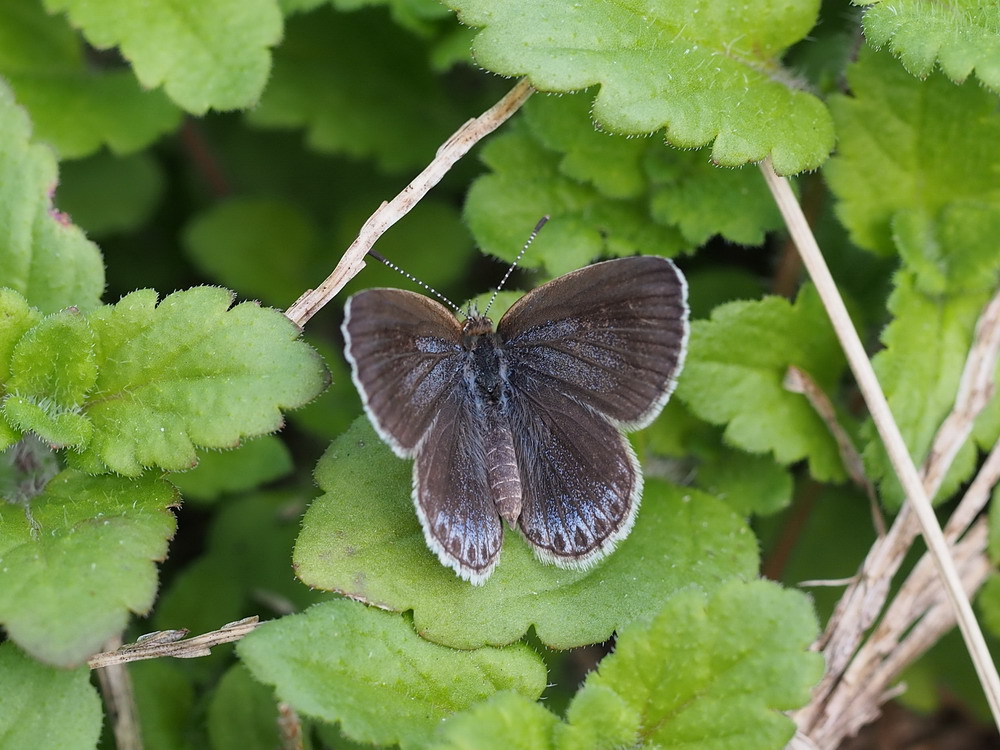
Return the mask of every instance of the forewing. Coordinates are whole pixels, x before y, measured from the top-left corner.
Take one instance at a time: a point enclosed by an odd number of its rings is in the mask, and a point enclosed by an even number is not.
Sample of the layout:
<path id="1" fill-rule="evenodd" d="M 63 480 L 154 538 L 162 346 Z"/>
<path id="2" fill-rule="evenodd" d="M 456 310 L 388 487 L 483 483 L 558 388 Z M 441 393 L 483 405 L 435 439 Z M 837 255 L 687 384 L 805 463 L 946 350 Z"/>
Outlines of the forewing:
<path id="1" fill-rule="evenodd" d="M 523 374 L 537 385 L 568 396 L 607 415 L 615 423 L 630 429 L 645 426 L 659 413 L 673 389 L 685 355 L 688 327 L 687 290 L 683 276 L 670 260 L 650 255 L 602 262 L 564 275 L 526 294 L 513 305 L 497 326 L 512 372 Z"/>
<path id="2" fill-rule="evenodd" d="M 515 450 L 522 477 L 522 506 L 519 525 L 521 532 L 540 558 L 564 567 L 585 567 L 611 552 L 617 542 L 626 536 L 632 527 L 642 491 L 642 476 L 632 449 L 619 429 L 599 413 L 567 397 L 547 398 L 530 390 L 514 395 L 511 411 Z"/>
<path id="3" fill-rule="evenodd" d="M 345 304 L 345 318 L 342 329 L 345 340 L 345 354 L 352 368 L 352 376 L 371 421 L 382 438 L 402 457 L 411 457 L 441 406 L 462 383 L 461 350 L 459 344 L 461 325 L 443 306 L 419 294 L 396 289 L 373 289 L 354 294 Z"/>
<path id="4" fill-rule="evenodd" d="M 485 423 L 481 413 L 475 408 L 469 395 L 457 390 L 453 396 L 444 403 L 418 451 L 414 468 L 414 499 L 427 542 L 443 564 L 453 569 L 463 578 L 475 584 L 483 583 L 496 565 L 502 545 L 502 524 L 490 491 L 484 452 Z"/>

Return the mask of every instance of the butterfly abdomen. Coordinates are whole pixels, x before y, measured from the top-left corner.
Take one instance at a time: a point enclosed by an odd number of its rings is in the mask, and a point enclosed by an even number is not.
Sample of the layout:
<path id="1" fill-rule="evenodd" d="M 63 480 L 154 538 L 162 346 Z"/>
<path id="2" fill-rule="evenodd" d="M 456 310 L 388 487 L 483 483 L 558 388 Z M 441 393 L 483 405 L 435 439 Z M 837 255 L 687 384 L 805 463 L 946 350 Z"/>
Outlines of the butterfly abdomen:
<path id="1" fill-rule="evenodd" d="M 488 480 L 493 498 L 500 516 L 514 528 L 521 512 L 522 500 L 522 490 L 520 472 L 516 459 L 512 433 L 509 423 L 504 415 L 497 409 L 491 409 L 492 415 L 487 421 L 488 428 L 485 437 L 485 452 Z"/>

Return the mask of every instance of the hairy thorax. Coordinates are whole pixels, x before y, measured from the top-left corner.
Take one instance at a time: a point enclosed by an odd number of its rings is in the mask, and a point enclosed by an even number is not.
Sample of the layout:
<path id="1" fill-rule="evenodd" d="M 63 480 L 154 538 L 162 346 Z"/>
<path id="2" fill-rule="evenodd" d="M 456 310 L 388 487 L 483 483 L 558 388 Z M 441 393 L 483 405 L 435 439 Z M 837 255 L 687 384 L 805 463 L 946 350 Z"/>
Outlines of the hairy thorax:
<path id="1" fill-rule="evenodd" d="M 508 390 L 506 364 L 500 342 L 488 318 L 475 316 L 468 319 L 463 327 L 463 347 L 469 354 L 466 360 L 464 375 L 467 386 L 472 394 L 475 405 L 486 425 L 484 447 L 489 485 L 499 515 L 512 526 L 516 526 L 522 503 L 521 474 L 515 453 L 507 403 Z"/>

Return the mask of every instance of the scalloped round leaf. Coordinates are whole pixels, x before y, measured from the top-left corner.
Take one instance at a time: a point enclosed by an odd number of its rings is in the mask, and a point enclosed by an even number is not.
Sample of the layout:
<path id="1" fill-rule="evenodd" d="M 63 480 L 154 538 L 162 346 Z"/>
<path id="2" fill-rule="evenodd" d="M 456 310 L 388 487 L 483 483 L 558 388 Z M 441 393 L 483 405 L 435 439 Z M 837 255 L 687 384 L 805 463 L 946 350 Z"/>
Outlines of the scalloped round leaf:
<path id="1" fill-rule="evenodd" d="M 81 29 L 90 44 L 99 49 L 118 47 L 144 88 L 153 89 L 162 85 L 170 98 L 192 114 L 203 114 L 207 109 L 226 110 L 248 107 L 256 102 L 267 81 L 271 63 L 270 48 L 279 42 L 282 34 L 283 17 L 274 0 L 201 0 L 195 5 L 178 4 L 169 0 L 150 0 L 140 3 L 123 0 L 107 0 L 97 3 L 86 0 L 43 0 L 49 13 L 66 12 L 72 25 Z"/>
<path id="2" fill-rule="evenodd" d="M 145 614 L 152 604 L 157 586 L 156 562 L 163 559 L 177 523 L 170 509 L 178 502 L 174 489 L 160 478 L 87 477 L 69 469 L 50 480 L 43 491 L 26 505 L 0 502 L 0 618 L 10 638 L 36 658 L 58 666 L 75 666 L 100 649 L 103 643 L 126 626 L 130 612 Z"/>
<path id="3" fill-rule="evenodd" d="M 780 465 L 808 459 L 811 475 L 822 481 L 844 479 L 845 473 L 835 440 L 804 395 L 788 391 L 782 384 L 790 364 L 808 373 L 825 392 L 832 395 L 845 366 L 843 353 L 816 292 L 811 286 L 805 286 L 793 304 L 781 297 L 767 297 L 757 301 L 734 302 L 715 308 L 709 321 L 693 321 L 685 366 L 678 383 L 677 396 L 700 418 L 725 427 L 724 436 L 729 443 L 751 453 L 772 452 Z"/>
<path id="4" fill-rule="evenodd" d="M 100 697 L 90 682 L 89 668 L 83 667 L 70 671 L 50 667 L 28 657 L 11 642 L 0 643 L 0 672 L 3 676 L 3 699 L 0 703 L 0 745 L 7 750 L 23 748 L 95 748 L 101 733 L 103 714 Z"/>
<path id="5" fill-rule="evenodd" d="M 900 431 L 917 465 L 922 463 L 942 422 L 953 407 L 977 320 L 990 296 L 990 291 L 949 295 L 928 295 L 919 290 L 916 274 L 903 270 L 895 275 L 896 286 L 889 300 L 888 307 L 894 318 L 882 333 L 881 340 L 885 348 L 873 357 L 873 364 Z M 863 451 L 867 473 L 872 480 L 880 482 L 880 498 L 892 507 L 898 507 L 905 496 L 873 424 L 869 420 L 864 433 L 869 442 Z M 968 439 L 954 460 L 935 498 L 948 498 L 975 469 L 976 455 L 974 440 Z"/>
<path id="6" fill-rule="evenodd" d="M 636 198 L 648 201 L 650 219 L 664 226 L 679 229 L 688 247 L 699 246 L 717 233 L 732 242 L 743 244 L 762 244 L 765 232 L 782 226 L 780 215 L 758 170 L 754 168 L 736 170 L 722 169 L 712 164 L 706 150 L 684 151 L 668 148 L 658 139 L 640 139 L 609 135 L 596 129 L 590 117 L 591 93 L 557 96 L 534 96 L 524 105 L 523 114 L 532 136 L 547 149 L 559 153 L 558 169 L 565 176 L 591 184 L 604 196 L 617 200 Z M 519 175 L 522 181 L 533 179 L 534 171 Z"/>
<path id="7" fill-rule="evenodd" d="M 30 124 L 23 109 L 17 106 L 7 85 L 0 80 L 0 277 L 4 286 L 15 290 L 24 296 L 30 304 L 44 312 L 54 312 L 69 306 L 87 309 L 98 304 L 104 288 L 104 269 L 100 251 L 67 218 L 53 207 L 51 195 L 58 180 L 56 160 L 48 147 L 33 142 Z"/>
<path id="8" fill-rule="evenodd" d="M 111 471 L 132 476 L 153 465 L 172 471 L 190 469 L 197 461 L 195 447 L 220 449 L 235 447 L 243 439 L 276 431 L 283 425 L 282 410 L 297 408 L 315 398 L 327 383 L 327 373 L 317 353 L 299 339 L 299 330 L 278 311 L 245 302 L 229 308 L 234 298 L 228 290 L 214 287 L 199 287 L 166 296 L 158 305 L 155 291 L 144 290 L 127 295 L 117 305 L 101 307 L 87 317 L 100 342 L 99 376 L 83 410 L 94 426 L 93 437 L 83 453 L 70 455 L 70 460 L 89 472 Z"/>
<path id="9" fill-rule="evenodd" d="M 820 3 L 808 0 L 778 5 L 762 0 L 692 4 L 675 0 L 645 6 L 624 6 L 611 0 L 594 0 L 582 5 L 549 0 L 496 3 L 488 0 L 448 0 L 464 24 L 483 28 L 476 37 L 473 51 L 477 63 L 504 76 L 527 76 L 542 91 L 573 91 L 601 84 L 592 114 L 603 129 L 628 134 L 644 134 L 664 128 L 668 142 L 683 148 L 697 148 L 713 142 L 712 160 L 721 165 L 736 166 L 770 157 L 780 175 L 819 167 L 833 147 L 834 133 L 830 116 L 822 102 L 810 94 L 779 63 L 784 50 L 804 38 L 815 23 Z"/>
<path id="10" fill-rule="evenodd" d="M 1000 169 L 1000 154 L 992 145 L 1000 141 L 1000 119 L 995 96 L 971 82 L 957 87 L 941 74 L 933 74 L 923 81 L 912 78 L 890 55 L 865 48 L 847 74 L 852 96 L 832 95 L 830 105 L 838 130 L 838 152 L 823 169 L 828 183 L 838 200 L 837 214 L 857 245 L 882 255 L 894 254 L 893 219 L 901 211 L 916 213 L 935 223 L 942 209 L 956 201 L 1000 210 L 1000 185 L 995 176 Z"/>
<path id="11" fill-rule="evenodd" d="M 730 748 L 761 750 L 783 747 L 796 732 L 792 720 L 781 713 L 804 705 L 810 700 L 810 690 L 823 674 L 823 656 L 807 650 L 818 632 L 818 622 L 807 596 L 766 581 L 730 581 L 709 595 L 693 588 L 676 593 L 651 623 L 637 623 L 620 633 L 614 653 L 602 660 L 597 670 L 590 673 L 567 711 L 572 726 L 576 703 L 589 700 L 589 692 L 599 688 L 613 692 L 641 717 L 637 734 L 623 746 Z M 584 719 L 599 728 L 606 710 L 610 724 L 621 723 L 622 706 L 605 695 L 591 701 Z M 577 747 L 594 746 L 576 742 Z"/>
<path id="12" fill-rule="evenodd" d="M 493 171 L 477 179 L 466 196 L 465 219 L 483 251 L 510 262 L 520 251 L 531 230 L 544 213 L 552 218 L 526 252 L 519 265 L 529 268 L 543 267 L 548 274 L 557 276 L 583 266 L 600 256 L 630 255 L 641 253 L 671 257 L 692 248 L 674 228 L 662 226 L 651 220 L 644 199 L 611 200 L 592 186 L 580 183 L 560 172 L 561 156 L 544 148 L 523 126 L 513 122 L 503 134 L 492 139 L 483 149 L 482 159 Z"/>
<path id="13" fill-rule="evenodd" d="M 537 699 L 546 686 L 546 670 L 539 656 L 525 645 L 458 651 L 426 641 L 415 633 L 403 616 L 368 607 L 360 603 L 341 599 L 315 605 L 305 612 L 265 623 L 237 644 L 237 653 L 256 679 L 273 686 L 278 697 L 306 715 L 332 722 L 339 722 L 345 735 L 357 741 L 387 745 L 397 743 L 404 749 L 424 746 L 442 719 L 482 701 L 500 690 L 511 690 L 530 699 Z"/>
<path id="14" fill-rule="evenodd" d="M 387 21 L 383 14 L 368 12 L 344 14 L 325 7 L 313 13 L 288 19 L 286 37 L 275 52 L 273 73 L 259 105 L 246 115 L 251 124 L 261 127 L 306 128 L 308 145 L 319 152 L 373 158 L 383 170 L 394 170 L 422 166 L 467 114 L 463 114 L 446 94 L 444 84 L 428 69 L 426 45 L 412 34 Z"/>
<path id="15" fill-rule="evenodd" d="M 508 530 L 498 568 L 484 586 L 472 586 L 441 565 L 427 547 L 411 499 L 411 463 L 400 460 L 381 442 L 365 419 L 360 419 L 328 449 L 316 468 L 316 480 L 325 493 L 308 509 L 292 558 L 299 579 L 313 587 L 334 591 L 395 611 L 413 610 L 414 628 L 427 639 L 460 649 L 514 642 L 533 626 L 541 642 L 555 648 L 568 648 L 604 641 L 627 622 L 652 615 L 664 599 L 679 588 L 694 582 L 710 590 L 729 578 L 754 576 L 758 563 L 756 541 L 744 522 L 723 503 L 705 494 L 648 479 L 636 524 L 629 537 L 604 561 L 587 571 L 561 569 L 538 561 L 518 534 Z"/>
<path id="16" fill-rule="evenodd" d="M 947 5 L 929 0 L 866 0 L 867 7 L 863 17 L 865 36 L 869 44 L 877 48 L 887 46 L 913 76 L 924 78 L 939 64 L 943 73 L 954 82 L 961 83 L 974 71 L 982 84 L 1000 94 L 1000 36 L 996 33 L 1000 26 L 1000 5 L 979 0 L 950 0 Z"/>
<path id="17" fill-rule="evenodd" d="M 46 13 L 40 0 L 10 0 L 0 4 L 0 72 L 15 91 L 19 102 L 28 109 L 35 124 L 38 139 L 51 144 L 65 160 L 94 154 L 103 144 L 120 154 L 142 149 L 178 126 L 181 113 L 161 92 L 144 91 L 130 71 L 111 69 L 88 60 L 82 41 L 66 21 Z"/>
<path id="18" fill-rule="evenodd" d="M 16 346 L 24 334 L 41 320 L 42 316 L 40 312 L 29 305 L 27 301 L 20 293 L 8 288 L 0 288 L 0 382 L 5 390 L 11 375 L 11 360 Z"/>
<path id="19" fill-rule="evenodd" d="M 95 335 L 85 317 L 74 309 L 49 315 L 25 333 L 14 347 L 10 367 L 11 374 L 7 384 L 8 391 L 21 396 L 50 399 L 57 405 L 66 408 L 78 408 L 96 382 L 98 373 Z"/>
<path id="20" fill-rule="evenodd" d="M 437 739 L 428 746 L 433 750 L 546 750 L 554 747 L 552 735 L 560 723 L 559 718 L 543 705 L 515 692 L 503 691 L 472 707 L 447 719 L 440 727 Z"/>

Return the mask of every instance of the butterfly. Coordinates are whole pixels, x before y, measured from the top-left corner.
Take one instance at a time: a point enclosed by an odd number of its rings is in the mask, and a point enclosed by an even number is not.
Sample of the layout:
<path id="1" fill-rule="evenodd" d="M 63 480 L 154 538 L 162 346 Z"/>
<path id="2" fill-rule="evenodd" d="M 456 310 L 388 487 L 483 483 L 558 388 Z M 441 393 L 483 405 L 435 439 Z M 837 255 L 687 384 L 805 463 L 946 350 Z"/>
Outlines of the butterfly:
<path id="1" fill-rule="evenodd" d="M 343 329 L 346 356 L 365 409 L 376 431 L 399 457 L 414 459 L 412 496 L 427 544 L 443 564 L 473 584 L 483 584 L 499 562 L 505 524 L 518 530 L 540 560 L 567 568 L 587 568 L 611 552 L 633 526 L 643 487 L 641 468 L 623 432 L 646 426 L 659 414 L 671 394 L 684 359 L 688 332 L 687 284 L 682 274 L 668 258 L 637 256 L 598 263 L 561 276 L 525 294 L 503 315 L 494 331 L 490 318 L 471 312 L 463 322 L 441 304 L 421 294 L 395 289 L 371 289 L 354 294 L 346 303 Z"/>

